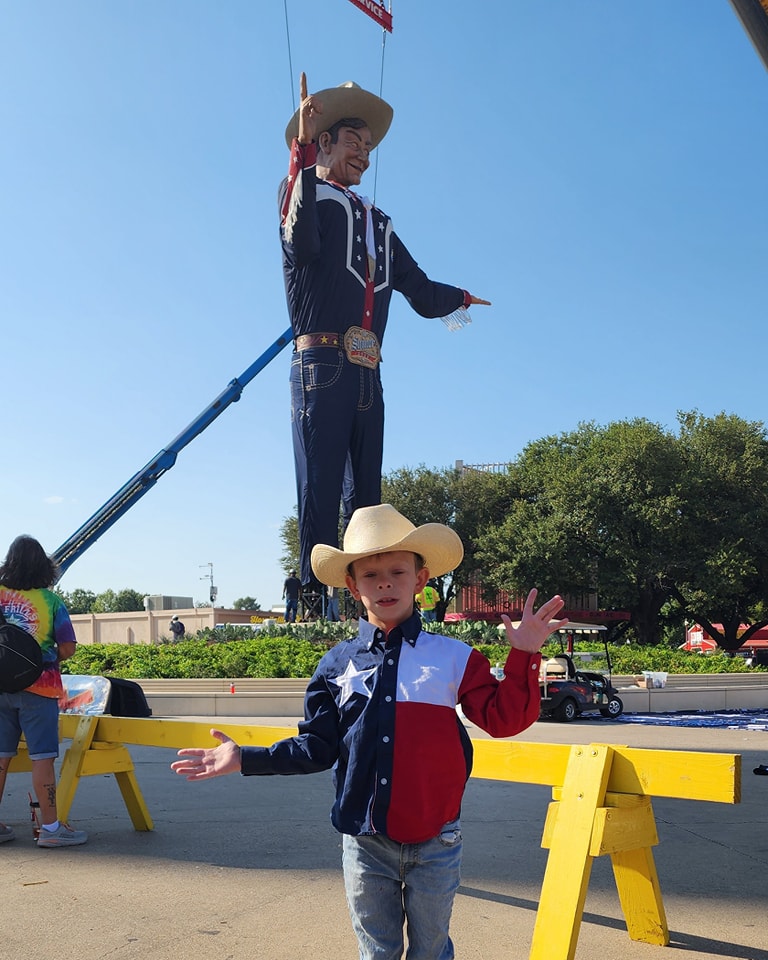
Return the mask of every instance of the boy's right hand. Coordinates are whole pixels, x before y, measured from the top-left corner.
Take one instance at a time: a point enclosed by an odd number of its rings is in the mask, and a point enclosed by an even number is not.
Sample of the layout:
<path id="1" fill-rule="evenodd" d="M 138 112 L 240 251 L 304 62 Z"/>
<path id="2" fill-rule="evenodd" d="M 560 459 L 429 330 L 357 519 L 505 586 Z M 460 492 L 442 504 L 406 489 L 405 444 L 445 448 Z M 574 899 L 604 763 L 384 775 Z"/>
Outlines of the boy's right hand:
<path id="1" fill-rule="evenodd" d="M 177 755 L 186 758 L 171 764 L 171 769 L 178 774 L 184 776 L 190 781 L 206 779 L 241 771 L 240 748 L 236 742 L 221 731 L 211 728 L 211 735 L 221 742 L 217 747 L 208 749 L 192 748 L 186 748 L 179 750 Z"/>

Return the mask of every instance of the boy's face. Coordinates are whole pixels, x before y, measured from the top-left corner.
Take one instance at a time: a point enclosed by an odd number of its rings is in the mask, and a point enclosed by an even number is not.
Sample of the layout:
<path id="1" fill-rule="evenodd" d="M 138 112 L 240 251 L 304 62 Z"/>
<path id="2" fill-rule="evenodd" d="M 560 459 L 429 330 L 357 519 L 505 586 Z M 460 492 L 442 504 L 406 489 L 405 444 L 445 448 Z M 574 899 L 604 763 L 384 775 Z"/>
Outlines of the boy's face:
<path id="1" fill-rule="evenodd" d="M 346 578 L 347 587 L 355 598 L 362 602 L 368 612 L 370 622 L 387 632 L 407 619 L 413 612 L 414 596 L 422 590 L 430 575 L 426 566 L 417 571 L 415 554 L 408 550 L 378 554 L 355 561 L 352 567 L 353 575 Z"/>

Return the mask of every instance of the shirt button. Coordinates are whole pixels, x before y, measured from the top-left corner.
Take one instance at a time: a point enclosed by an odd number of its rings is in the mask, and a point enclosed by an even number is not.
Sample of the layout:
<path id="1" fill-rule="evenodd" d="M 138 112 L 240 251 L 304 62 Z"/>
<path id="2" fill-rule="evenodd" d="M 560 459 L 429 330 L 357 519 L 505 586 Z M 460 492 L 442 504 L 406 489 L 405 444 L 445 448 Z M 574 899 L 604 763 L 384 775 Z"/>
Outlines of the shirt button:
<path id="1" fill-rule="evenodd" d="M 384 743 L 388 743 L 390 739 L 388 736 L 385 736 L 382 738 Z"/>
<path id="2" fill-rule="evenodd" d="M 537 665 L 536 664 L 532 664 L 531 668 L 532 670 L 536 670 L 537 669 Z"/>
<path id="3" fill-rule="evenodd" d="M 389 703 L 392 699 L 391 696 L 386 696 L 385 698 L 385 702 Z"/>
<path id="4" fill-rule="evenodd" d="M 388 659 L 387 664 L 389 665 L 393 665 L 394 663 L 393 659 Z"/>
<path id="5" fill-rule="evenodd" d="M 386 785 L 388 781 L 387 782 L 387 778 L 381 778 L 380 782 L 382 785 Z"/>

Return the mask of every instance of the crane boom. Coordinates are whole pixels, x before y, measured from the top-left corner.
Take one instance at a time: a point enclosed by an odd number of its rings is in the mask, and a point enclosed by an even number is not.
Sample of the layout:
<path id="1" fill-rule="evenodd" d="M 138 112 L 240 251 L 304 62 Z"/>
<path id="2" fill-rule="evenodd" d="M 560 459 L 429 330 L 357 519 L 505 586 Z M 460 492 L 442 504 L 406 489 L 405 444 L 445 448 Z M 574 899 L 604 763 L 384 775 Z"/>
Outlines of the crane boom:
<path id="1" fill-rule="evenodd" d="M 768 70 L 768 0 L 729 0 L 754 46 L 764 65 Z"/>
<path id="2" fill-rule="evenodd" d="M 256 360 L 238 377 L 232 380 L 224 391 L 211 403 L 173 440 L 127 482 L 71 536 L 51 554 L 61 574 L 152 487 L 175 463 L 179 452 L 201 433 L 232 403 L 238 401 L 244 388 L 293 338 L 290 327 Z"/>

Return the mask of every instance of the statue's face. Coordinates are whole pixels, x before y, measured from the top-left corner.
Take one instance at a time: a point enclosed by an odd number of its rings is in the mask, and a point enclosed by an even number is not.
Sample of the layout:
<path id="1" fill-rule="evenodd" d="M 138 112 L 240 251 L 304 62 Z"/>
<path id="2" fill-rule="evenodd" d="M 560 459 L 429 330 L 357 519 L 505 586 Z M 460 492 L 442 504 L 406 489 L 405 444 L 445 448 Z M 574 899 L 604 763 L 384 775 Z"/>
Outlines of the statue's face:
<path id="1" fill-rule="evenodd" d="M 317 162 L 329 169 L 329 179 L 345 187 L 359 184 L 369 165 L 369 155 L 372 148 L 371 132 L 366 126 L 358 129 L 343 127 L 339 130 L 336 142 L 332 143 L 329 133 L 320 134 L 319 143 L 322 153 Z"/>

